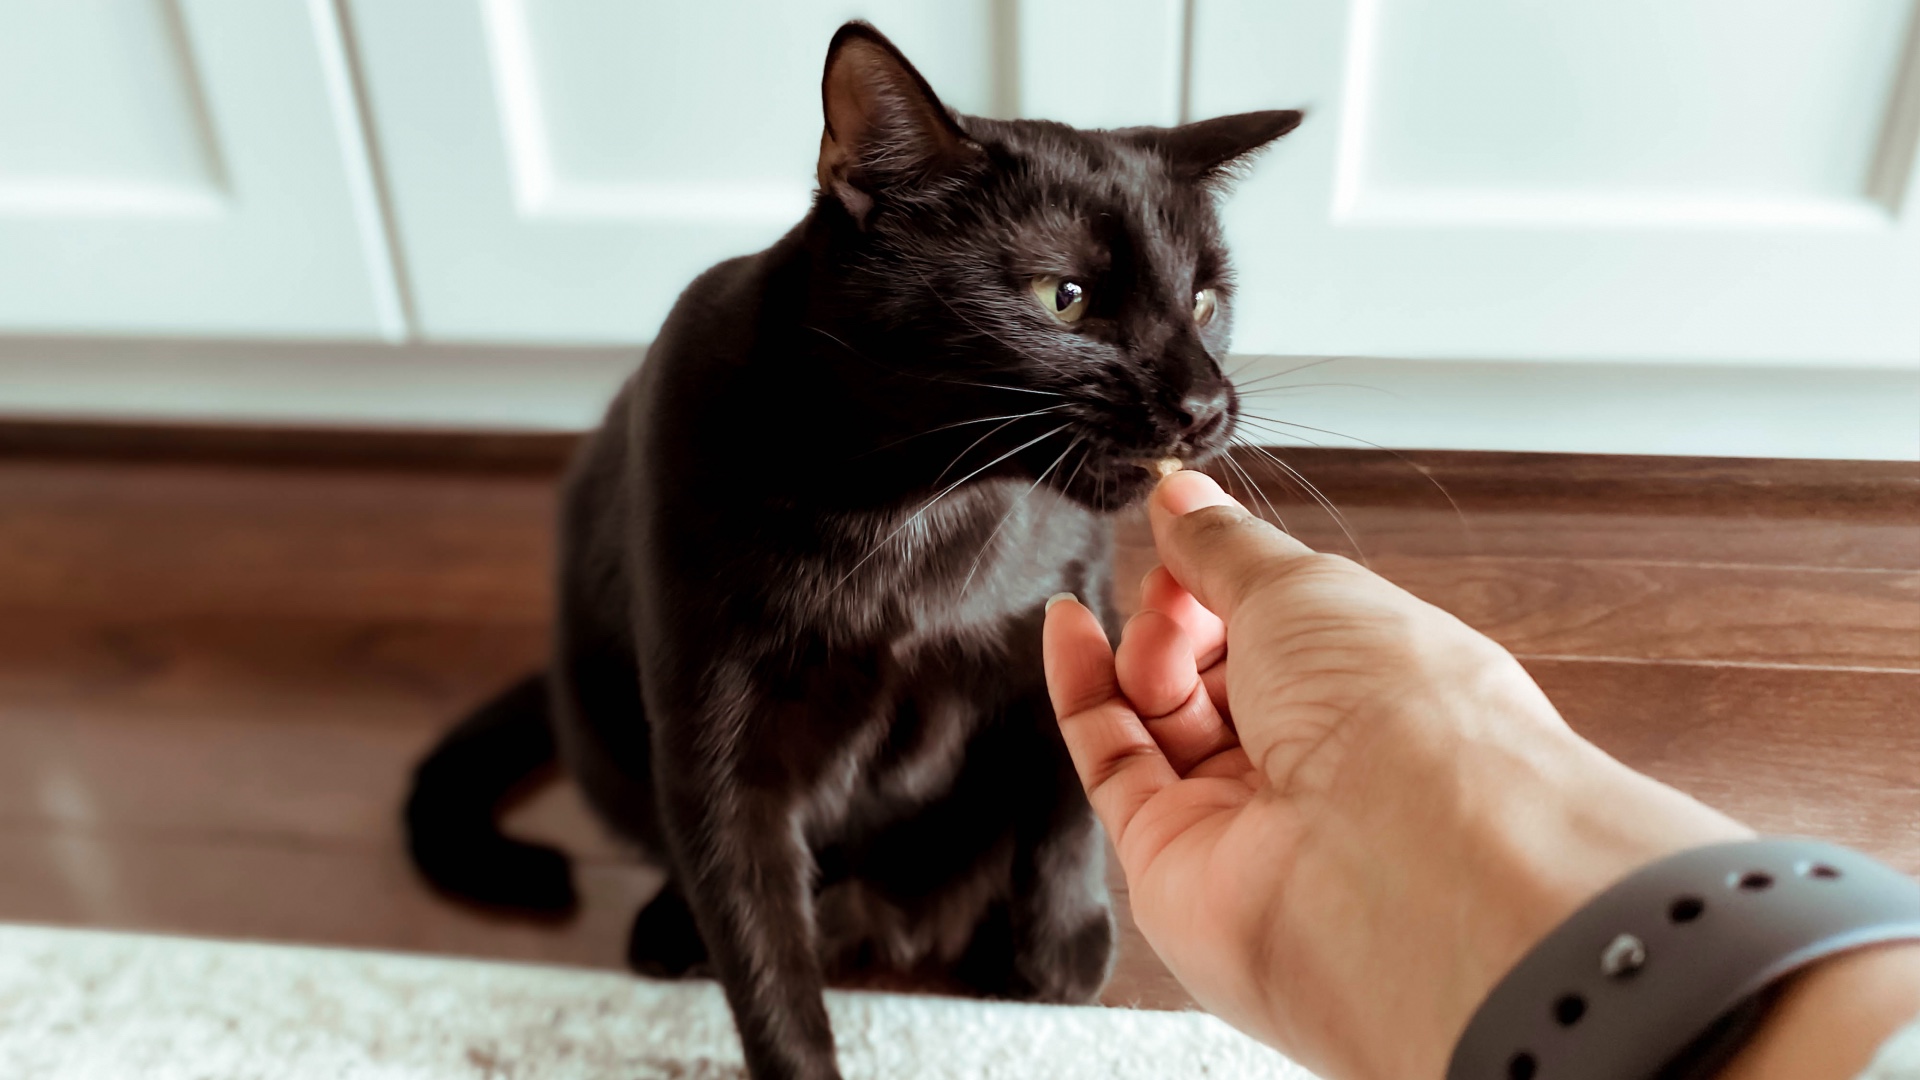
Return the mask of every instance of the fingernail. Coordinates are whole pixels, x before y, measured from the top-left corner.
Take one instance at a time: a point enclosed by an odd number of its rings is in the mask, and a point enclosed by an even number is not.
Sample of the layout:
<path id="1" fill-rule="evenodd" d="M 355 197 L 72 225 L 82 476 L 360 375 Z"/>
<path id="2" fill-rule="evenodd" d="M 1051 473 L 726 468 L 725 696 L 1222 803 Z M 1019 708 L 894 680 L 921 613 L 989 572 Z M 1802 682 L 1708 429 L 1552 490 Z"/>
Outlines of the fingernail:
<path id="1" fill-rule="evenodd" d="M 1063 601 L 1071 600 L 1077 603 L 1077 598 L 1072 592 L 1059 592 L 1050 596 L 1045 603 L 1045 610 L 1050 612 L 1055 605 Z"/>
<path id="2" fill-rule="evenodd" d="M 1176 515 L 1184 515 L 1207 506 L 1238 506 L 1237 502 L 1230 496 L 1210 477 L 1202 473 L 1186 471 L 1167 477 L 1159 486 L 1159 496 L 1167 510 Z"/>

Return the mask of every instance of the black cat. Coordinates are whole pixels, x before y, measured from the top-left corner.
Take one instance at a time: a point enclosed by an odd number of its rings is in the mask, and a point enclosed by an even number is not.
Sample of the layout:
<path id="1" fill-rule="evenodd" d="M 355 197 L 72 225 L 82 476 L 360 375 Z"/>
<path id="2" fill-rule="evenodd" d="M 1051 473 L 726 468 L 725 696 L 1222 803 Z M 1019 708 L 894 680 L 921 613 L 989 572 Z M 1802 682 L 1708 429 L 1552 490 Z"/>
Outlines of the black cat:
<path id="1" fill-rule="evenodd" d="M 1099 832 L 1062 746 L 1042 680 L 1039 628 L 1047 596 L 1071 590 L 1109 621 L 1110 513 L 1146 493 L 1155 459 L 1205 460 L 1225 446 L 1238 405 L 1221 368 L 1233 306 L 1214 202 L 1232 165 L 1297 125 L 1299 112 L 1258 112 L 1165 129 L 1082 131 L 1051 122 L 987 120 L 950 113 L 904 57 L 872 27 L 850 22 L 833 37 L 822 83 L 826 118 L 813 211 L 768 251 L 719 264 L 690 285 L 570 474 L 564 505 L 556 643 L 549 672 L 524 681 L 456 729 L 419 768 L 407 815 L 415 861 L 440 888 L 489 903 L 563 911 L 575 900 L 564 855 L 499 835 L 497 804 L 556 753 L 601 815 L 672 877 L 635 923 L 629 959 L 639 971 L 672 975 L 709 961 L 732 1006 L 754 1078 L 837 1077 L 822 980 L 840 967 L 870 965 L 940 976 L 988 996 L 1062 1002 L 1091 1000 L 1110 971 L 1113 941 Z"/>

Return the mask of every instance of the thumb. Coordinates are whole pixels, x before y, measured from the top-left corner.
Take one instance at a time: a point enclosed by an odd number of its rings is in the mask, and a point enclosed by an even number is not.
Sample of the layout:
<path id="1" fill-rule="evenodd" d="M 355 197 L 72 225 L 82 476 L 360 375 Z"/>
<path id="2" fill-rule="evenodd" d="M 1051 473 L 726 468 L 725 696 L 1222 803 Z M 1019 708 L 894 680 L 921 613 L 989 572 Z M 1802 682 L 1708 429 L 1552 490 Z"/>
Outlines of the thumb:
<path id="1" fill-rule="evenodd" d="M 1315 555 L 1311 549 L 1244 508 L 1207 475 L 1184 470 L 1162 479 L 1149 501 L 1149 515 L 1159 558 L 1178 583 L 1220 618 L 1231 623 L 1235 607 L 1259 585 L 1270 580 L 1296 560 Z"/>

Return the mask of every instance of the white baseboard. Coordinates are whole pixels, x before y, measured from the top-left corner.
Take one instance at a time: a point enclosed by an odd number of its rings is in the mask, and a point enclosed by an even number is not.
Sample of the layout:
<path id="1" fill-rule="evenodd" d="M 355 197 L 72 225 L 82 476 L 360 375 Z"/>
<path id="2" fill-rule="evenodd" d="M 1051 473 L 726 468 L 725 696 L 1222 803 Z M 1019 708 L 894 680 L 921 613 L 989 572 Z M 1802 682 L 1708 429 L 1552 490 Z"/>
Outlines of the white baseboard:
<path id="1" fill-rule="evenodd" d="M 1533 363 L 1335 359 L 1304 368 L 1312 359 L 1265 358 L 1248 362 L 1235 378 L 1252 389 L 1246 412 L 1339 433 L 1345 437 L 1249 420 L 1245 433 L 1277 436 L 1283 433 L 1333 446 L 1376 444 L 1400 448 L 1783 458 L 1920 460 L 1920 369 L 1859 368 L 1544 362 Z M 1322 383 L 1350 384 L 1285 390 L 1278 387 Z M 1292 374 L 1262 382 L 1262 376 L 1291 370 Z"/>
<path id="2" fill-rule="evenodd" d="M 1242 357 L 1237 377 L 1250 387 L 1248 412 L 1305 427 L 1247 425 L 1246 434 L 1267 441 L 1403 448 L 1843 459 L 1920 460 L 1920 370 L 1539 362 L 1535 363 Z M 0 416 L 62 417 L 500 430 L 581 430 L 596 424 L 609 397 L 639 361 L 641 349 L 173 341 L 0 338 Z"/>
<path id="3" fill-rule="evenodd" d="M 622 380 L 640 364 L 640 347 L 609 348 L 335 344 L 234 341 L 0 338 L 0 416 L 19 416 L 503 430 L 582 430 L 595 425 Z"/>

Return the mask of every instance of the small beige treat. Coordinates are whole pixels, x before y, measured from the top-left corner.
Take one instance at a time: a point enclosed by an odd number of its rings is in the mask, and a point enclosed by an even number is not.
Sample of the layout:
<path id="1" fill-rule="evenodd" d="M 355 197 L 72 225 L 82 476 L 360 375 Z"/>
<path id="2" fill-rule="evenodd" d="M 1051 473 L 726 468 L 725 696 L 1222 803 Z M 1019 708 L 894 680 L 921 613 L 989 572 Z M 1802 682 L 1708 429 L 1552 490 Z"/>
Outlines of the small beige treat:
<path id="1" fill-rule="evenodd" d="M 1150 468 L 1162 478 L 1169 476 L 1183 468 L 1183 462 L 1177 457 L 1170 456 L 1155 461 Z"/>

